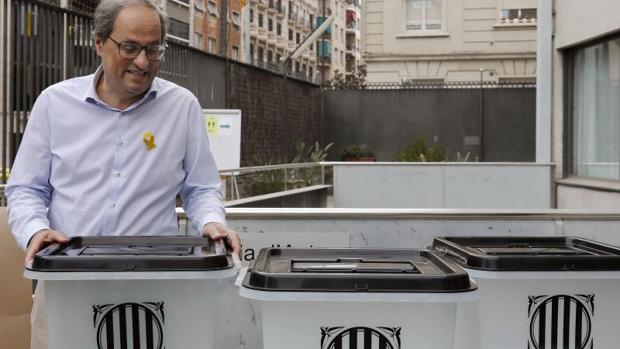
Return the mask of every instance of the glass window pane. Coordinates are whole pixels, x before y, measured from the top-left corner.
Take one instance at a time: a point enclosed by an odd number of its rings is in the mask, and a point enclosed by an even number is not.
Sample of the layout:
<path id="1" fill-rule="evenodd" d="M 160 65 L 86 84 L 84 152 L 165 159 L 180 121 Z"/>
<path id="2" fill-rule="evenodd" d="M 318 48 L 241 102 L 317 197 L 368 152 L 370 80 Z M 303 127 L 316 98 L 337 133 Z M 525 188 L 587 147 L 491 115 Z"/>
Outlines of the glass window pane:
<path id="1" fill-rule="evenodd" d="M 573 173 L 580 176 L 594 177 L 608 179 L 620 179 L 619 167 L 620 151 L 620 39 L 615 39 L 593 46 L 577 50 L 573 57 L 573 80 L 572 84 L 573 104 L 572 108 L 573 134 Z"/>
<path id="2" fill-rule="evenodd" d="M 407 21 L 406 26 L 407 30 L 422 30 L 422 10 L 423 0 L 407 0 Z"/>
<path id="3" fill-rule="evenodd" d="M 426 0 L 426 29 L 431 30 L 437 30 L 441 29 L 442 0 Z"/>

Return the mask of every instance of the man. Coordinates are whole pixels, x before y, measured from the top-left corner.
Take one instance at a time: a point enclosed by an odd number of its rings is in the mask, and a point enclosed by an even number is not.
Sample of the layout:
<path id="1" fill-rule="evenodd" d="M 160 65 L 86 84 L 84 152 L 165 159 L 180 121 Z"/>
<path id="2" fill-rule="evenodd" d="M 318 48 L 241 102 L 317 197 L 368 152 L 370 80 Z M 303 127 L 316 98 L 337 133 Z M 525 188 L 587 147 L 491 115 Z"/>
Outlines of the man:
<path id="1" fill-rule="evenodd" d="M 10 226 L 18 244 L 26 250 L 26 264 L 41 249 L 53 242 L 65 243 L 70 236 L 126 235 L 178 235 L 175 201 L 177 193 L 181 194 L 188 217 L 195 228 L 215 240 L 223 239 L 237 255 L 241 248 L 238 234 L 226 227 L 218 174 L 208 143 L 199 102 L 188 90 L 156 77 L 165 49 L 165 16 L 149 0 L 103 0 L 96 9 L 94 23 L 96 52 L 101 58 L 102 64 L 93 75 L 67 80 L 52 86 L 41 93 L 32 109 L 23 140 L 16 158 L 6 190 Z"/>
<path id="2" fill-rule="evenodd" d="M 202 123 L 201 106 L 189 91 L 156 77 L 164 51 L 165 17 L 147 0 L 111 0 L 100 2 L 95 15 L 95 46 L 103 64 L 94 75 L 64 81 L 49 88 L 40 95 L 32 110 L 23 141 L 18 153 L 6 191 L 9 202 L 9 217 L 13 233 L 21 247 L 27 247 L 27 260 L 50 242 L 66 242 L 67 236 L 86 235 L 127 235 L 176 234 L 178 230 L 174 209 L 176 193 L 180 192 L 184 200 L 184 206 L 194 226 L 215 240 L 224 238 L 236 253 L 240 251 L 238 235 L 226 227 L 219 188 L 220 182 Z"/>

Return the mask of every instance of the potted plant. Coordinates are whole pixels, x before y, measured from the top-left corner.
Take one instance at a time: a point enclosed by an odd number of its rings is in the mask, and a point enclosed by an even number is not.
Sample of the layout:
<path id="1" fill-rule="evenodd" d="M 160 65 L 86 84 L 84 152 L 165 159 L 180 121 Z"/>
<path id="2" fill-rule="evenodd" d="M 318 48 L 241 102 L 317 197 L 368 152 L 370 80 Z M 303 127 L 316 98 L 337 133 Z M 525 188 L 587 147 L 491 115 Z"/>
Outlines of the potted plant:
<path id="1" fill-rule="evenodd" d="M 353 144 L 346 147 L 342 150 L 341 155 L 343 161 L 371 162 L 377 161 L 376 160 L 374 153 L 371 148 L 367 145 L 363 144 L 359 145 L 357 144 Z"/>

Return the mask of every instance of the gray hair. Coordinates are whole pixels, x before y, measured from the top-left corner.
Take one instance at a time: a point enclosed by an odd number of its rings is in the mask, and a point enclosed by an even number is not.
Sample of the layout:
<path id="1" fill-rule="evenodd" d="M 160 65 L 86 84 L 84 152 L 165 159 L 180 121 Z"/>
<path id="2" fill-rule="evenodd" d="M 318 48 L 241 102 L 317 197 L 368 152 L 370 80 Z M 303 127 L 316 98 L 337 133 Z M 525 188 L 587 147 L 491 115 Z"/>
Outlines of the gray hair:
<path id="1" fill-rule="evenodd" d="M 150 0 L 102 0 L 96 8 L 94 16 L 94 34 L 99 36 L 103 39 L 107 39 L 113 31 L 114 24 L 119 12 L 124 8 L 130 6 L 145 6 L 154 9 L 159 16 L 161 28 L 161 42 L 163 43 L 165 39 L 168 19 L 166 14 L 156 5 Z"/>

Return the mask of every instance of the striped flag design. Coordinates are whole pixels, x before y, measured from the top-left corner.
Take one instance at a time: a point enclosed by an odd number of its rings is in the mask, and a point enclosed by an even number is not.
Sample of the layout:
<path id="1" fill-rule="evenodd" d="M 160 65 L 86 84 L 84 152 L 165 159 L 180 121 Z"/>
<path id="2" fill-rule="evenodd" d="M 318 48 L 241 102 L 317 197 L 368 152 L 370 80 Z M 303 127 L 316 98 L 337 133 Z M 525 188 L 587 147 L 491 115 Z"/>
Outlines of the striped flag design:
<path id="1" fill-rule="evenodd" d="M 322 327 L 321 349 L 400 349 L 400 328 L 382 327 L 373 328 L 365 327 L 354 327 L 350 328 L 340 327 Z"/>
<path id="2" fill-rule="evenodd" d="M 94 317 L 94 324 L 96 331 L 97 349 L 163 349 L 163 327 L 164 319 L 163 302 L 150 302 L 148 303 L 131 303 L 99 305 L 93 305 Z"/>
<path id="3" fill-rule="evenodd" d="M 528 312 L 530 323 L 529 349 L 593 349 L 592 324 L 594 312 L 594 295 L 557 295 L 551 296 L 546 295 L 542 296 L 530 296 Z"/>

